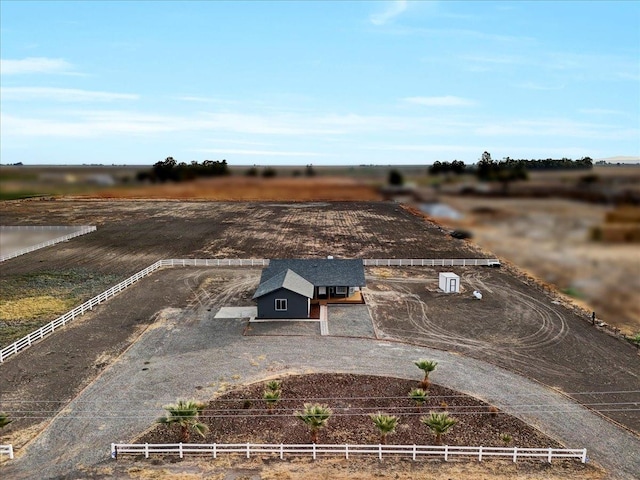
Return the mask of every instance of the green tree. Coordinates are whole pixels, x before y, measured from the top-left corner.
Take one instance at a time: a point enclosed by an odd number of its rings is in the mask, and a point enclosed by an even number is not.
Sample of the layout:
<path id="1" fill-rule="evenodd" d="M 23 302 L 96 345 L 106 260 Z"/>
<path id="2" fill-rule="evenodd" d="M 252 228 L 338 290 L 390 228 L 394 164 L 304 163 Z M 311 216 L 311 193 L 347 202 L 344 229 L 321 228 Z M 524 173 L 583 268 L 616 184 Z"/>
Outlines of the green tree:
<path id="1" fill-rule="evenodd" d="M 380 444 L 386 444 L 386 439 L 387 435 L 394 433 L 398 422 L 398 417 L 379 412 L 370 416 L 374 424 L 378 429 L 380 433 Z"/>
<path id="2" fill-rule="evenodd" d="M 295 413 L 296 417 L 303 421 L 309 428 L 312 443 L 317 443 L 318 437 L 318 433 L 321 428 L 325 427 L 329 419 L 333 412 L 327 405 L 305 403 L 302 411 Z"/>
<path id="3" fill-rule="evenodd" d="M 4 428 L 5 427 L 12 422 L 4 412 L 0 412 L 0 428 Z"/>
<path id="4" fill-rule="evenodd" d="M 402 186 L 404 183 L 404 179 L 402 175 L 399 171 L 394 169 L 389 172 L 388 183 L 393 186 Z"/>
<path id="5" fill-rule="evenodd" d="M 421 359 L 413 363 L 420 369 L 424 371 L 424 377 L 421 383 L 422 387 L 427 389 L 430 384 L 429 374 L 435 370 L 438 363 L 436 361 Z"/>
<path id="6" fill-rule="evenodd" d="M 158 423 L 170 425 L 177 424 L 181 427 L 181 441 L 188 442 L 190 437 L 190 429 L 204 437 L 209 428 L 199 421 L 199 416 L 207 405 L 193 400 L 179 400 L 174 404 L 166 405 L 162 407 L 168 412 L 166 416 L 162 417 L 157 420 Z"/>
<path id="7" fill-rule="evenodd" d="M 420 421 L 429 427 L 432 432 L 436 435 L 436 444 L 440 446 L 442 439 L 442 435 L 446 434 L 452 426 L 456 424 L 457 420 L 449 416 L 447 412 L 438 413 L 430 412 L 429 416 L 421 417 Z"/>
<path id="8" fill-rule="evenodd" d="M 415 402 L 418 408 L 425 403 L 427 398 L 428 398 L 428 394 L 424 389 L 420 388 L 414 388 L 408 393 L 409 398 Z"/>

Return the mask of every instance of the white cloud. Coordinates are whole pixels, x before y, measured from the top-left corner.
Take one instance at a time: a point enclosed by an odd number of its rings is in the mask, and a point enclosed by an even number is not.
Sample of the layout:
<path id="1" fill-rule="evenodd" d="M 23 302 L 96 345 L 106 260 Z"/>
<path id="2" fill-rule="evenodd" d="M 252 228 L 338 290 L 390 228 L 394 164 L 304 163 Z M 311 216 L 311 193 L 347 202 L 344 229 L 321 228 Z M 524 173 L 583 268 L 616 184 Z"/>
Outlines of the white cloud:
<path id="1" fill-rule="evenodd" d="M 30 74 L 31 73 L 47 73 L 51 74 L 72 73 L 74 67 L 69 63 L 62 59 L 57 59 L 41 57 L 30 57 L 18 60 L 10 59 L 0 59 L 0 73 L 3 75 Z"/>
<path id="2" fill-rule="evenodd" d="M 584 108 L 577 111 L 582 114 L 597 115 L 625 115 L 625 112 L 623 111 L 611 109 L 591 108 Z"/>
<path id="3" fill-rule="evenodd" d="M 406 0 L 395 0 L 388 3 L 385 10 L 371 15 L 370 18 L 370 22 L 375 25 L 379 26 L 385 24 L 404 12 L 407 9 L 408 3 Z"/>
<path id="4" fill-rule="evenodd" d="M 120 100 L 137 100 L 140 96 L 133 94 L 126 94 L 109 92 L 91 91 L 77 89 L 38 87 L 1 87 L 0 92 L 3 100 L 17 100 L 21 101 L 30 100 L 48 100 L 62 102 L 85 102 L 98 101 L 100 102 Z"/>
<path id="5" fill-rule="evenodd" d="M 442 96 L 440 97 L 409 97 L 402 99 L 406 102 L 424 106 L 438 106 L 449 107 L 468 106 L 472 106 L 476 104 L 474 101 L 460 97 L 452 96 Z"/>

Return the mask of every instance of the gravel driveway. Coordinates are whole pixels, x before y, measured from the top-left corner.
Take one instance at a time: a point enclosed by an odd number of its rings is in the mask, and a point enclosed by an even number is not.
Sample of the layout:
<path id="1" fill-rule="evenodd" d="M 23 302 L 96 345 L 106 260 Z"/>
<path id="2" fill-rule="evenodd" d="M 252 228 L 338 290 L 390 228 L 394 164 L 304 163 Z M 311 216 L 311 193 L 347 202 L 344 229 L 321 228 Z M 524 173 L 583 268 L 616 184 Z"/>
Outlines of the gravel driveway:
<path id="1" fill-rule="evenodd" d="M 2 468 L 4 478 L 28 479 L 38 472 L 38 478 L 83 478 L 83 469 L 114 461 L 109 459 L 110 442 L 127 442 L 150 426 L 155 419 L 164 413 L 161 406 L 178 398 L 195 397 L 205 401 L 222 388 L 287 373 L 322 372 L 339 372 L 384 375 L 419 379 L 420 373 L 412 362 L 422 357 L 438 360 L 439 366 L 432 378 L 435 382 L 477 397 L 521 418 L 571 448 L 587 447 L 589 459 L 597 462 L 608 470 L 612 479 L 633 479 L 640 470 L 640 439 L 554 391 L 522 377 L 481 361 L 438 350 L 370 339 L 323 337 L 302 337 L 242 336 L 247 320 L 213 318 L 215 313 L 202 308 L 196 312 L 168 308 L 139 340 L 77 397 L 19 457 Z M 544 411 L 523 413 L 522 403 L 544 405 Z"/>

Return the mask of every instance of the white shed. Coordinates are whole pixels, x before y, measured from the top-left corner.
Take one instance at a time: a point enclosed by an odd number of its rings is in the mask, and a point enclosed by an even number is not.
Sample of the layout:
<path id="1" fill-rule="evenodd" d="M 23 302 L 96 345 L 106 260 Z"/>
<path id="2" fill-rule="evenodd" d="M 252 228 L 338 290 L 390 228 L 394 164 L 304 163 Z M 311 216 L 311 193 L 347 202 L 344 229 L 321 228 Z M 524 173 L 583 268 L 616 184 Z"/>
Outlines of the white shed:
<path id="1" fill-rule="evenodd" d="M 441 272 L 439 275 L 439 288 L 446 293 L 459 293 L 460 285 L 460 277 L 452 272 Z"/>

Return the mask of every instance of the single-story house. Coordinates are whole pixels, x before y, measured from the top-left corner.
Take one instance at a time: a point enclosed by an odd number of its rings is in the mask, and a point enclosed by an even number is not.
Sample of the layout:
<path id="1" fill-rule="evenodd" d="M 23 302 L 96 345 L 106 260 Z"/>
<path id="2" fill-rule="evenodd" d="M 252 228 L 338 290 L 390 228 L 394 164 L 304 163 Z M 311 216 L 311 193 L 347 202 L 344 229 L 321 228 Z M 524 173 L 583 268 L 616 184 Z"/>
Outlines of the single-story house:
<path id="1" fill-rule="evenodd" d="M 328 303 L 341 301 L 355 295 L 365 284 L 364 266 L 362 260 L 356 259 L 328 259 L 278 259 L 270 260 L 269 266 L 263 270 L 259 286 L 253 297 L 258 303 L 257 318 L 309 318 L 311 311 L 311 304 L 316 303 Z"/>

